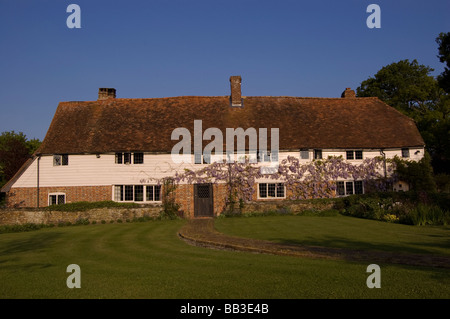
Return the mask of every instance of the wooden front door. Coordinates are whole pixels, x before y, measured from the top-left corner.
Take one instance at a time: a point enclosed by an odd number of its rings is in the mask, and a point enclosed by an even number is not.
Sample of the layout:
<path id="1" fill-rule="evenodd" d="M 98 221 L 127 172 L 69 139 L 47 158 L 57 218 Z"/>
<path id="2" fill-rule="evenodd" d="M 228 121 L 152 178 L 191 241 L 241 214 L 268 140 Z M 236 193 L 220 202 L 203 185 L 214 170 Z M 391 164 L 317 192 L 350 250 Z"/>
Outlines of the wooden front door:
<path id="1" fill-rule="evenodd" d="M 212 184 L 194 184 L 194 217 L 214 217 L 213 206 L 213 189 Z"/>

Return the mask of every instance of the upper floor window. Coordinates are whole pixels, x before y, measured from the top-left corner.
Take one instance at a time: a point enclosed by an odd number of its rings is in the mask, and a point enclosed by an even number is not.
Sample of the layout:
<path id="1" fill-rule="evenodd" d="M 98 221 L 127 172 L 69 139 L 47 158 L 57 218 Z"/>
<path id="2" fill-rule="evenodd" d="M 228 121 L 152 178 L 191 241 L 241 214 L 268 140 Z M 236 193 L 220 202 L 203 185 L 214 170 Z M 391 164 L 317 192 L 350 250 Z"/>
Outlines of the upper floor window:
<path id="1" fill-rule="evenodd" d="M 143 164 L 144 162 L 144 155 L 142 152 L 138 153 L 125 152 L 123 153 L 116 153 L 115 156 L 115 163 L 118 164 L 131 164 L 132 162 L 135 164 Z"/>
<path id="2" fill-rule="evenodd" d="M 314 159 L 322 159 L 322 150 L 320 149 L 315 149 L 314 152 Z"/>
<path id="3" fill-rule="evenodd" d="M 62 154 L 58 155 L 53 155 L 53 166 L 69 165 L 68 164 L 68 154 Z"/>
<path id="4" fill-rule="evenodd" d="M 354 150 L 356 151 L 350 150 L 352 151 L 346 151 L 346 159 L 349 160 L 362 160 L 363 158 L 363 151 L 361 150 Z"/>
<path id="5" fill-rule="evenodd" d="M 300 152 L 300 159 L 304 159 L 308 160 L 309 158 L 309 150 L 307 149 L 301 149 Z"/>
<path id="6" fill-rule="evenodd" d="M 401 151 L 402 153 L 402 157 L 405 158 L 409 158 L 410 156 L 409 148 L 402 148 Z"/>

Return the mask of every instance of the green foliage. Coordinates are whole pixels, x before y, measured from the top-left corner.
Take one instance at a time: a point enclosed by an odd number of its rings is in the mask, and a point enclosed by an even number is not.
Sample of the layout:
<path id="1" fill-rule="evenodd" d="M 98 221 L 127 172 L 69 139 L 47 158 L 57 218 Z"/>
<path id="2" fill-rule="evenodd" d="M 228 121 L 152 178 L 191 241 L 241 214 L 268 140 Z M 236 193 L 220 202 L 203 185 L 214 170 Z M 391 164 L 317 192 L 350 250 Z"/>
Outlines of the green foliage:
<path id="1" fill-rule="evenodd" d="M 390 193 L 377 193 L 361 195 L 354 195 L 337 199 L 334 208 L 344 215 L 362 218 L 413 225 L 450 225 L 450 195 L 445 193 L 407 192 L 392 192 Z"/>
<path id="2" fill-rule="evenodd" d="M 449 173 L 450 161 L 450 98 L 432 75 L 433 69 L 427 66 L 421 65 L 416 61 L 403 60 L 385 66 L 372 77 L 362 82 L 361 86 L 357 88 L 357 96 L 362 97 L 372 96 L 377 97 L 389 105 L 415 120 L 418 128 L 425 142 L 426 147 L 432 158 L 432 162 L 435 172 L 444 172 Z M 448 51 L 440 46 L 441 62 L 448 61 Z M 449 40 L 441 34 L 438 43 Z"/>
<path id="3" fill-rule="evenodd" d="M 439 46 L 438 50 L 439 54 L 438 56 L 440 61 L 441 62 L 446 64 L 444 71 L 438 78 L 439 85 L 448 93 L 450 93 L 450 69 L 449 71 L 450 65 L 450 32 L 444 33 L 443 32 L 435 39 Z"/>
<path id="4" fill-rule="evenodd" d="M 12 131 L 10 132 L 3 132 L 0 136 L 0 186 L 2 186 L 10 179 L 14 176 L 14 175 L 40 145 L 41 142 L 36 139 L 28 140 L 22 132 L 16 133 Z"/>
<path id="5" fill-rule="evenodd" d="M 167 178 L 163 180 L 162 190 L 163 190 L 162 204 L 163 202 L 163 209 L 160 214 L 160 219 L 177 219 L 179 216 L 179 209 L 180 205 L 175 201 L 175 195 L 176 185 L 172 178 Z"/>
<path id="6" fill-rule="evenodd" d="M 438 86 L 436 81 L 430 74 L 433 70 L 432 68 L 419 64 L 417 60 L 410 61 L 406 59 L 386 66 L 377 72 L 373 78 L 372 77 L 362 82 L 360 87 L 357 88 L 357 96 L 363 97 L 368 96 L 375 96 L 402 112 L 414 118 L 416 114 L 426 112 L 430 106 L 438 100 Z"/>
<path id="7" fill-rule="evenodd" d="M 407 182 L 410 186 L 411 190 L 418 191 L 436 192 L 436 185 L 433 176 L 433 170 L 430 161 L 430 156 L 426 152 L 424 156 L 420 161 L 407 160 L 403 159 L 396 156 L 393 160 L 396 166 L 396 173 L 399 180 Z"/>

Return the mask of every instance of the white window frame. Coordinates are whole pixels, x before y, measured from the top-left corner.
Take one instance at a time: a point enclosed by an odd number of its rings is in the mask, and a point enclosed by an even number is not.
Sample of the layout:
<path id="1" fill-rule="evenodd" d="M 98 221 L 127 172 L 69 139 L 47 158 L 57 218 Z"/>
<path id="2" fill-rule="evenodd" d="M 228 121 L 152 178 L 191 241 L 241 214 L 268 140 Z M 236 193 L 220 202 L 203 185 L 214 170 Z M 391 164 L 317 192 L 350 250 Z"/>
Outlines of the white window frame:
<path id="1" fill-rule="evenodd" d="M 345 151 L 346 155 L 346 160 L 356 161 L 360 161 L 364 159 L 364 154 L 363 150 L 347 150 Z M 361 152 L 361 158 L 356 158 L 357 156 L 356 157 L 357 152 Z M 351 152 L 353 158 L 348 159 L 348 153 Z"/>
<path id="2" fill-rule="evenodd" d="M 151 184 L 145 185 L 147 184 L 118 184 L 112 186 L 112 200 L 116 202 L 129 203 L 161 203 L 162 201 L 162 192 L 161 185 Z M 153 198 L 155 198 L 155 186 L 159 186 L 159 200 L 148 200 L 147 197 L 147 187 L 153 187 Z M 137 186 L 142 186 L 143 188 L 143 200 L 141 201 L 136 201 L 135 195 L 136 193 L 135 187 Z M 125 200 L 125 191 L 126 187 L 132 187 L 132 200 Z M 122 187 L 121 191 L 118 193 L 120 197 L 118 200 L 116 197 L 116 187 Z M 123 197 L 123 200 L 119 199 Z"/>
<path id="3" fill-rule="evenodd" d="M 66 194 L 61 192 L 55 192 L 53 193 L 49 193 L 48 196 L 48 206 L 54 205 L 65 204 L 66 202 Z M 56 204 L 51 204 L 51 199 L 50 201 L 51 196 L 56 196 Z M 64 196 L 64 203 L 59 203 L 58 201 L 59 197 L 57 196 Z"/>
<path id="4" fill-rule="evenodd" d="M 356 187 L 355 183 L 357 182 L 359 182 L 361 183 L 362 191 L 360 194 L 365 194 L 364 183 L 362 180 L 342 180 L 340 181 L 336 181 L 336 196 L 339 197 L 343 197 L 352 195 L 356 194 L 355 189 L 356 191 Z M 338 191 L 338 183 L 343 183 L 344 190 L 344 194 L 339 194 Z M 347 187 L 348 183 L 351 183 L 352 187 L 352 192 L 350 195 L 347 191 Z"/>
<path id="5" fill-rule="evenodd" d="M 67 154 L 54 154 L 53 157 L 53 166 L 68 166 L 69 160 L 69 155 Z M 64 161 L 64 158 L 66 158 L 66 161 Z"/>
<path id="6" fill-rule="evenodd" d="M 286 197 L 286 187 L 285 183 L 279 183 L 281 182 L 276 183 L 264 182 L 262 183 L 257 183 L 257 189 L 258 199 L 285 199 Z M 275 184 L 275 197 L 273 197 L 269 196 L 269 192 L 268 187 L 269 184 Z M 262 185 L 265 184 L 266 186 L 266 197 L 261 197 L 260 194 L 260 185 Z M 277 188 L 278 183 L 283 185 L 283 196 L 276 196 L 278 195 Z"/>

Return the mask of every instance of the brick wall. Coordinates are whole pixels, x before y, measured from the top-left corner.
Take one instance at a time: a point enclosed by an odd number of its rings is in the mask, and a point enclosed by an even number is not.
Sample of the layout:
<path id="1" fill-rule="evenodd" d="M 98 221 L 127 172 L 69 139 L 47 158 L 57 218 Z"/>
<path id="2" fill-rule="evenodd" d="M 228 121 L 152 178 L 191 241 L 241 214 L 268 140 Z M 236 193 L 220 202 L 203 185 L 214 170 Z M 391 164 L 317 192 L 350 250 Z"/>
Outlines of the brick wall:
<path id="1" fill-rule="evenodd" d="M 39 207 L 44 207 L 48 206 L 49 194 L 54 193 L 64 193 L 66 196 L 66 203 L 85 201 L 103 201 L 112 199 L 112 186 L 75 186 L 73 187 L 43 187 L 39 188 Z M 37 188 L 12 188 L 7 195 L 7 206 L 11 208 L 14 207 L 37 207 Z"/>
<path id="2" fill-rule="evenodd" d="M 156 204 L 149 207 L 139 208 L 102 208 L 79 212 L 48 211 L 44 211 L 37 209 L 12 209 L 0 210 L 0 225 L 17 225 L 30 223 L 35 224 L 52 224 L 56 225 L 69 222 L 74 224 L 81 219 L 99 223 L 103 221 L 108 222 L 122 220 L 122 222 L 126 222 L 128 220 L 132 221 L 134 218 L 147 217 L 155 218 L 159 216 L 162 208 L 160 204 Z"/>

